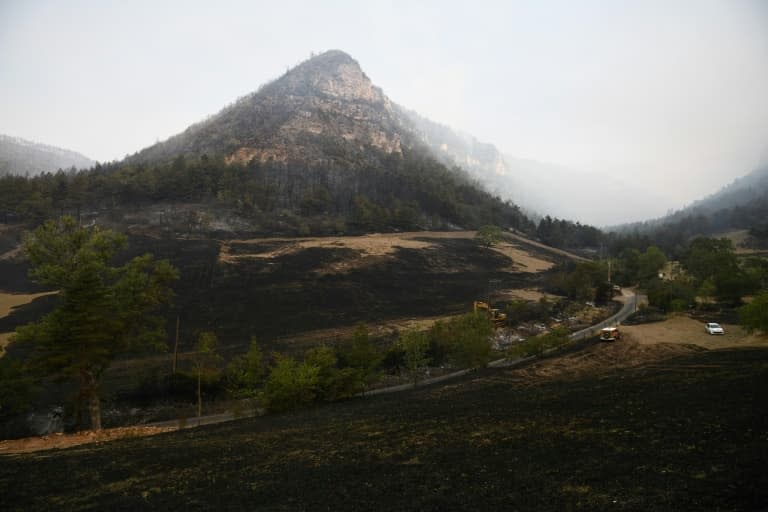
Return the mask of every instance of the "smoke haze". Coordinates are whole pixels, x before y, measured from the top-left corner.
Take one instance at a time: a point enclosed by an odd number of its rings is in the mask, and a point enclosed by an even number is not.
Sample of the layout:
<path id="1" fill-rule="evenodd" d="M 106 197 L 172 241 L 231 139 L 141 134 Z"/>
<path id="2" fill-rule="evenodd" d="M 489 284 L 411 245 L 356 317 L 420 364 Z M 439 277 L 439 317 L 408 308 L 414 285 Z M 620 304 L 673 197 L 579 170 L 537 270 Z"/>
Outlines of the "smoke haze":
<path id="1" fill-rule="evenodd" d="M 677 208 L 714 191 L 768 159 L 768 3 L 760 1 L 693 0 L 672 2 L 651 0 L 613 3 L 597 1 L 376 3 L 350 2 L 176 2 L 4 1 L 0 8 L 0 132 L 74 150 L 101 161 L 115 160 L 178 132 L 266 82 L 315 52 L 337 47 L 351 54 L 392 100 L 438 122 L 468 132 L 514 157 L 556 165 L 599 190 L 606 177 L 634 199 L 623 203 L 622 220 L 636 220 Z M 614 224 L 616 212 L 589 213 L 589 222 Z"/>

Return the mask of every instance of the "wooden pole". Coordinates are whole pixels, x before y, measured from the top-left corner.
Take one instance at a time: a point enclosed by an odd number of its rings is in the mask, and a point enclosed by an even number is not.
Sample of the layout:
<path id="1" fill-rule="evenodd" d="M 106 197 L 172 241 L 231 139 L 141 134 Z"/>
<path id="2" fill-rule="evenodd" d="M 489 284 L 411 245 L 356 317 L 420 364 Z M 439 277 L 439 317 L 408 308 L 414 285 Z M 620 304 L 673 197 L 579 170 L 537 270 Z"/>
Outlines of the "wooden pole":
<path id="1" fill-rule="evenodd" d="M 201 396 L 201 371 L 202 370 L 198 369 L 197 382 L 197 409 L 198 427 L 200 424 L 200 419 L 202 410 L 201 409 L 201 405 L 202 401 Z"/>
<path id="2" fill-rule="evenodd" d="M 176 331 L 175 337 L 174 352 L 172 366 L 172 375 L 175 382 L 175 377 L 177 369 L 178 349 L 179 339 L 180 323 L 180 319 L 177 314 Z"/>

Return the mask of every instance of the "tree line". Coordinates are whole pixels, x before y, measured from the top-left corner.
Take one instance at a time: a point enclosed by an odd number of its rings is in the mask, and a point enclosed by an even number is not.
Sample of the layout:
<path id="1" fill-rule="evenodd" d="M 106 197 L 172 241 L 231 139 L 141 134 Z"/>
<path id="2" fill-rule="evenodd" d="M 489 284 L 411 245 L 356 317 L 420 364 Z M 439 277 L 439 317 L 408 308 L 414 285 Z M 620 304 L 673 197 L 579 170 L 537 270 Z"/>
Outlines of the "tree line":
<path id="1" fill-rule="evenodd" d="M 334 401 L 362 394 L 376 386 L 384 375 L 403 375 L 415 383 L 426 377 L 429 367 L 444 366 L 455 368 L 479 367 L 488 363 L 491 356 L 490 337 L 494 327 L 485 315 L 471 313 L 437 323 L 427 330 L 409 330 L 400 334 L 394 342 L 384 344 L 373 339 L 366 324 L 358 324 L 349 340 L 333 345 L 322 344 L 309 349 L 299 356 L 279 353 L 264 354 L 254 336 L 247 351 L 225 363 L 217 352 L 217 338 L 214 332 L 201 332 L 191 355 L 192 363 L 190 368 L 179 373 L 175 388 L 196 389 L 197 411 L 201 414 L 203 397 L 225 396 L 249 401 L 254 409 L 263 409 L 270 412 L 280 412 L 298 409 L 314 403 Z M 158 388 L 155 395 L 163 394 Z"/>
<path id="2" fill-rule="evenodd" d="M 724 238 L 697 237 L 676 248 L 677 252 L 674 258 L 656 245 L 652 245 L 644 236 L 636 238 L 612 257 L 588 262 L 568 262 L 554 269 L 548 277 L 545 284 L 548 291 L 576 300 L 603 302 L 609 300 L 615 292 L 612 286 L 638 286 L 647 293 L 649 304 L 663 313 L 677 312 L 697 308 L 705 310 L 726 308 L 737 310 L 742 324 L 747 328 L 768 331 L 768 259 L 758 256 L 738 257 L 731 240 Z M 623 246 L 619 243 L 613 250 Z M 746 304 L 744 298 L 751 298 Z"/>
<path id="3" fill-rule="evenodd" d="M 459 169 L 450 169 L 417 151 L 406 151 L 403 157 L 389 155 L 376 159 L 326 158 L 311 164 L 304 162 L 253 162 L 246 164 L 226 163 L 222 157 L 177 157 L 170 161 L 150 164 L 128 162 L 96 165 L 89 170 L 49 173 L 34 177 L 8 176 L 0 177 L 0 221 L 39 221 L 67 214 L 79 218 L 86 210 L 119 217 L 124 211 L 159 203 L 205 203 L 226 209 L 247 220 L 259 230 L 324 234 L 342 231 L 361 232 L 428 228 L 435 229 L 454 227 L 473 228 L 486 224 L 494 224 L 532 233 L 536 226 L 516 206 L 482 190 Z"/>

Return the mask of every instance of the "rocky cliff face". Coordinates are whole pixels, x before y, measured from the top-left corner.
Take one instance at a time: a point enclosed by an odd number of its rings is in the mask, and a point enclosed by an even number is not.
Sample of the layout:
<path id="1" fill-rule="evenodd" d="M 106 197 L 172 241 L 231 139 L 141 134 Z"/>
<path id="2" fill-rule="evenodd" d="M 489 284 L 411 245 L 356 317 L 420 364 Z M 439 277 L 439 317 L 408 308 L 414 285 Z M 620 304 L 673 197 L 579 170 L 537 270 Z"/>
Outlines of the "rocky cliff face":
<path id="1" fill-rule="evenodd" d="M 486 178 L 490 175 L 503 176 L 512 175 L 511 169 L 499 151 L 494 145 L 482 142 L 467 134 L 456 131 L 447 126 L 435 122 L 421 116 L 415 112 L 407 110 L 401 108 L 402 115 L 410 121 L 417 137 L 432 150 L 433 154 L 446 164 L 460 166 L 478 178 Z"/>

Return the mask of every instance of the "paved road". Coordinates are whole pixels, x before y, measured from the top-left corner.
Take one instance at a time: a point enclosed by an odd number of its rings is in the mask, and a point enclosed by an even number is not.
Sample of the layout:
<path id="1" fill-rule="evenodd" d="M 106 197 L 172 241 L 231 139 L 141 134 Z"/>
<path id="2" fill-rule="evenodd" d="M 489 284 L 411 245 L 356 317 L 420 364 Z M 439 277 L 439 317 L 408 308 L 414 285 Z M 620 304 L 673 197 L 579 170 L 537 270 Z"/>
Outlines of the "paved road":
<path id="1" fill-rule="evenodd" d="M 572 341 L 582 340 L 596 335 L 602 328 L 616 325 L 623 321 L 633 313 L 637 311 L 640 300 L 640 296 L 633 290 L 629 289 L 622 289 L 622 295 L 618 300 L 624 303 L 621 309 L 615 314 L 603 321 L 599 323 L 582 330 L 572 333 L 570 337 Z"/>
<path id="2" fill-rule="evenodd" d="M 555 248 L 530 239 L 513 232 L 505 232 L 506 235 L 519 242 L 533 246 L 551 253 L 570 258 L 576 261 L 584 262 L 593 261 L 586 258 L 564 250 Z"/>

